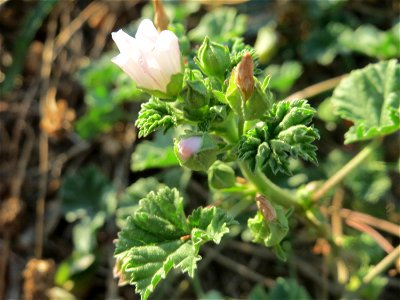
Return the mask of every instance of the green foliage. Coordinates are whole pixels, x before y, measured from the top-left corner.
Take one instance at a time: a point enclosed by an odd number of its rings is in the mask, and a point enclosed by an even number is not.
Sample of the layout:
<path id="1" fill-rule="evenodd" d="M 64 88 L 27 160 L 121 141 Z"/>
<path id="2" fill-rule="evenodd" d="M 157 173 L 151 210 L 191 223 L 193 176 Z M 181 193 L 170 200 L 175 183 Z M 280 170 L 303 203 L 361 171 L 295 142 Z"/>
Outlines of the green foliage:
<path id="1" fill-rule="evenodd" d="M 283 93 L 288 91 L 292 87 L 295 82 L 301 75 L 303 71 L 303 67 L 299 62 L 295 61 L 286 61 L 281 65 L 276 65 L 274 64 L 270 65 L 265 69 L 264 74 L 268 76 L 269 74 L 271 77 L 269 84 L 269 87 L 274 90 L 276 90 Z"/>
<path id="2" fill-rule="evenodd" d="M 320 138 L 317 130 L 312 126 L 307 126 L 312 120 L 315 110 L 308 104 L 306 100 L 296 100 L 294 101 L 284 101 L 274 104 L 272 108 L 263 118 L 264 122 L 260 123 L 254 128 L 248 131 L 240 140 L 238 148 L 238 156 L 240 160 L 247 161 L 253 171 L 257 166 L 264 170 L 269 166 L 274 174 L 282 172 L 290 175 L 289 162 L 290 157 L 296 158 L 300 157 L 317 165 L 316 151 L 317 147 L 311 143 Z"/>
<path id="3" fill-rule="evenodd" d="M 18 35 L 15 39 L 15 42 L 13 46 L 12 59 L 12 64 L 6 71 L 6 75 L 3 82 L 0 82 L 0 94 L 6 93 L 14 87 L 16 77 L 21 71 L 29 49 L 29 45 L 49 13 L 53 7 L 57 2 L 57 0 L 40 0 L 35 4 L 35 8 L 30 10 L 27 16 L 25 16 L 21 25 Z"/>
<path id="4" fill-rule="evenodd" d="M 116 211 L 116 222 L 119 228 L 126 226 L 128 216 L 132 216 L 138 208 L 140 199 L 144 198 L 149 192 L 153 191 L 158 190 L 166 186 L 153 177 L 149 177 L 147 178 L 141 178 L 125 189 L 124 193 L 122 194 L 118 203 L 118 207 Z"/>
<path id="5" fill-rule="evenodd" d="M 355 198 L 363 202 L 376 203 L 387 193 L 391 185 L 391 181 L 387 173 L 387 167 L 383 162 L 379 161 L 380 156 L 377 152 L 372 155 L 371 154 L 367 160 L 356 169 L 352 171 L 343 183 L 345 187 L 352 191 Z M 329 153 L 327 160 L 322 166 L 328 177 L 332 176 L 353 157 L 351 155 L 337 149 Z"/>
<path id="6" fill-rule="evenodd" d="M 135 83 L 123 72 L 115 65 L 110 63 L 111 55 L 107 54 L 102 56 L 99 60 L 92 62 L 78 71 L 77 78 L 83 86 L 85 90 L 85 102 L 88 108 L 86 113 L 76 122 L 76 129 L 79 135 L 85 139 L 90 139 L 95 137 L 96 135 L 110 131 L 115 123 L 126 118 L 120 104 L 130 101 L 138 101 L 146 99 L 143 95 L 141 91 L 137 89 Z"/>
<path id="7" fill-rule="evenodd" d="M 164 135 L 162 132 L 157 132 L 153 141 L 144 141 L 140 143 L 132 154 L 131 159 L 131 171 L 140 171 L 153 168 L 162 168 L 180 165 L 175 155 L 172 143 L 172 139 L 173 131 L 169 131 L 169 133 Z"/>
<path id="8" fill-rule="evenodd" d="M 144 137 L 148 135 L 153 132 L 163 128 L 165 133 L 169 128 L 176 126 L 177 122 L 173 109 L 168 103 L 158 100 L 154 96 L 147 102 L 142 104 L 140 112 L 135 124 L 139 129 L 139 138 Z"/>
<path id="9" fill-rule="evenodd" d="M 268 293 L 265 290 L 261 285 L 257 285 L 253 288 L 248 296 L 248 300 L 283 300 L 281 299 L 290 300 L 311 300 L 311 298 L 306 290 L 301 286 L 293 279 L 280 277 L 276 279 L 276 284 L 270 289 Z"/>
<path id="10" fill-rule="evenodd" d="M 362 25 L 355 30 L 356 31 L 348 30 L 344 31 L 339 37 L 339 43 L 347 48 L 367 55 L 372 57 L 376 57 L 382 59 L 387 59 L 400 57 L 400 22 L 394 26 L 394 27 L 387 31 L 382 31 L 370 24 Z"/>
<path id="11" fill-rule="evenodd" d="M 235 222 L 221 210 L 214 207 L 196 209 L 187 219 L 183 210 L 183 200 L 176 189 L 163 188 L 156 193 L 151 192 L 139 202 L 140 207 L 133 216 L 128 218 L 126 227 L 120 231 L 116 245 L 115 256 L 117 260 L 116 271 L 122 282 L 136 285 L 136 292 L 140 293 L 142 299 L 147 299 L 162 278 L 165 278 L 172 268 L 177 268 L 193 277 L 197 262 L 202 258 L 198 254 L 201 245 L 209 241 L 219 243 L 223 235 L 229 231 L 228 227 Z"/>
<path id="12" fill-rule="evenodd" d="M 254 47 L 257 54 L 261 63 L 265 63 L 269 61 L 275 53 L 277 49 L 278 42 L 279 36 L 276 30 L 276 25 L 273 21 L 273 23 L 268 24 L 259 29 L 256 41 Z"/>
<path id="13" fill-rule="evenodd" d="M 384 136 L 400 129 L 400 64 L 395 60 L 391 60 L 369 65 L 362 69 L 353 71 L 347 78 L 343 79 L 339 85 L 334 91 L 332 99 L 337 109 L 337 113 L 344 119 L 351 120 L 354 124 L 345 135 L 345 144 Z"/>
<path id="14" fill-rule="evenodd" d="M 282 299 L 293 300 L 311 300 L 311 298 L 305 289 L 298 284 L 295 280 L 291 279 L 286 279 L 281 277 L 276 280 L 275 286 L 269 291 L 267 300 L 278 300 Z"/>
<path id="15" fill-rule="evenodd" d="M 204 16 L 201 20 L 198 26 L 191 30 L 188 34 L 189 38 L 194 41 L 198 42 L 202 42 L 205 36 L 207 36 L 211 39 L 218 42 L 226 42 L 235 37 L 240 37 L 245 32 L 246 28 L 246 19 L 247 19 L 245 15 L 238 15 L 236 8 L 221 7 L 212 11 Z"/>
<path id="16" fill-rule="evenodd" d="M 96 251 L 98 251 L 97 240 L 97 232 L 104 224 L 107 218 L 111 216 L 114 212 L 116 207 L 116 192 L 113 186 L 96 166 L 90 166 L 79 170 L 76 174 L 66 176 L 63 181 L 59 191 L 59 196 L 62 202 L 62 209 L 68 222 L 77 222 L 72 229 L 72 237 L 74 248 L 72 254 L 59 265 L 55 276 L 55 280 L 58 285 L 62 285 L 71 280 L 78 286 L 90 277 L 97 261 Z"/>
<path id="17" fill-rule="evenodd" d="M 66 216 L 66 219 L 70 222 L 83 219 L 87 217 L 94 219 L 99 213 L 105 217 L 114 212 L 116 206 L 115 189 L 97 167 L 93 166 L 90 166 L 79 170 L 76 174 L 72 175 L 66 176 L 63 181 L 59 191 L 59 196 L 62 202 L 62 209 Z"/>

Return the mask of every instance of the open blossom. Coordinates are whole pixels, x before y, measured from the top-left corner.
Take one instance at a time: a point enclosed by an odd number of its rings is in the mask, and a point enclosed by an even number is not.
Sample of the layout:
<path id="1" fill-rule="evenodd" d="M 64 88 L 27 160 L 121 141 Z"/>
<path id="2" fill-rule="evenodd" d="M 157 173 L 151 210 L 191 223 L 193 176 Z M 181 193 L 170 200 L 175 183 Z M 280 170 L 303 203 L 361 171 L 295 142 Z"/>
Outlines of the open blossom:
<path id="1" fill-rule="evenodd" d="M 111 60 L 116 64 L 136 82 L 138 87 L 152 91 L 159 91 L 168 95 L 167 87 L 171 80 L 172 75 L 182 73 L 182 69 L 181 56 L 177 37 L 173 32 L 166 30 L 159 33 L 149 19 L 145 19 L 140 24 L 134 39 L 122 30 L 112 33 L 112 37 L 121 53 Z"/>
<path id="2" fill-rule="evenodd" d="M 198 136 L 194 136 L 192 137 L 187 138 L 181 140 L 178 145 L 178 152 L 181 159 L 186 160 L 190 158 L 191 156 L 199 151 L 202 145 L 202 138 Z"/>

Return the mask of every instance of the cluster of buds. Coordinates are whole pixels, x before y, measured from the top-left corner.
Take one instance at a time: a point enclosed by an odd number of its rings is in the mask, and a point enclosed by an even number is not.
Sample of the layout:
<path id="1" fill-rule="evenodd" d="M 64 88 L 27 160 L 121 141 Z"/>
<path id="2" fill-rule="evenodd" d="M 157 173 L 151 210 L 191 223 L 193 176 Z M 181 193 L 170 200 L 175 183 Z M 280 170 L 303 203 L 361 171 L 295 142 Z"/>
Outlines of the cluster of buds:
<path id="1" fill-rule="evenodd" d="M 178 111 L 176 119 L 182 118 L 187 120 L 189 124 L 215 122 L 211 125 L 204 125 L 200 132 L 183 135 L 175 141 L 175 152 L 181 164 L 194 170 L 206 170 L 216 161 L 219 151 L 218 138 L 211 134 L 202 131 L 208 131 L 219 134 L 230 143 L 238 141 L 238 134 L 234 124 L 238 120 L 253 120 L 262 116 L 271 107 L 271 99 L 266 92 L 266 84 L 262 85 L 254 75 L 254 66 L 253 59 L 250 53 L 245 53 L 236 67 L 232 69 L 231 54 L 227 46 L 211 41 L 207 36 L 200 47 L 194 60 L 199 69 L 184 66 L 178 39 L 174 32 L 168 30 L 169 21 L 164 8 L 159 0 L 153 0 L 155 11 L 155 26 L 150 19 L 142 20 L 134 38 L 121 30 L 111 34 L 121 54 L 111 59 L 136 82 L 137 87 L 149 93 L 155 98 L 163 101 L 172 102 L 170 111 Z M 219 177 L 228 179 L 230 185 L 234 185 L 234 173 L 225 165 L 217 164 L 213 169 L 215 188 L 223 188 L 227 185 L 218 183 Z"/>

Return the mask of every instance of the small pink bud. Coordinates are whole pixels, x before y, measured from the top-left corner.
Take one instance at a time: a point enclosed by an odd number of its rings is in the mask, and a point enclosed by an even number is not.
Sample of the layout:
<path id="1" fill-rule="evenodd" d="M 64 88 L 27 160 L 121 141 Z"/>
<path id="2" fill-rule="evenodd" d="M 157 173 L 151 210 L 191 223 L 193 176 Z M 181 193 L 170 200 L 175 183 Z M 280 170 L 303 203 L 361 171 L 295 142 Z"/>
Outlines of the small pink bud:
<path id="1" fill-rule="evenodd" d="M 183 139 L 179 142 L 178 147 L 178 151 L 179 155 L 182 160 L 186 160 L 190 158 L 191 156 L 199 151 L 202 145 L 202 138 L 198 136 L 195 136 L 184 139 Z"/>

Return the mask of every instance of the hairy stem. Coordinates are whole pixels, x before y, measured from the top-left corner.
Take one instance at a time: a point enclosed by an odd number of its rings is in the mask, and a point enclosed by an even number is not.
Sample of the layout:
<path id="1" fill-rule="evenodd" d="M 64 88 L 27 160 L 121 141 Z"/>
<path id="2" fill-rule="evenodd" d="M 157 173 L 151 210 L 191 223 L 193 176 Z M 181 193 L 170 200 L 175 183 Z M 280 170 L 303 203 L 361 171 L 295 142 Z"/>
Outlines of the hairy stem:
<path id="1" fill-rule="evenodd" d="M 288 208 L 294 207 L 297 211 L 302 209 L 300 205 L 296 200 L 296 198 L 288 191 L 283 189 L 276 185 L 271 181 L 260 171 L 256 169 L 253 173 L 246 162 L 240 162 L 239 165 L 242 172 L 245 177 L 256 186 L 260 193 L 267 197 L 270 201 L 283 206 L 283 207 Z"/>
<path id="2" fill-rule="evenodd" d="M 331 177 L 316 191 L 312 197 L 312 200 L 316 202 L 325 195 L 328 191 L 339 183 L 353 170 L 358 166 L 372 153 L 376 146 L 377 142 L 373 141 L 361 151 L 351 160 L 345 165 L 337 172 Z"/>

